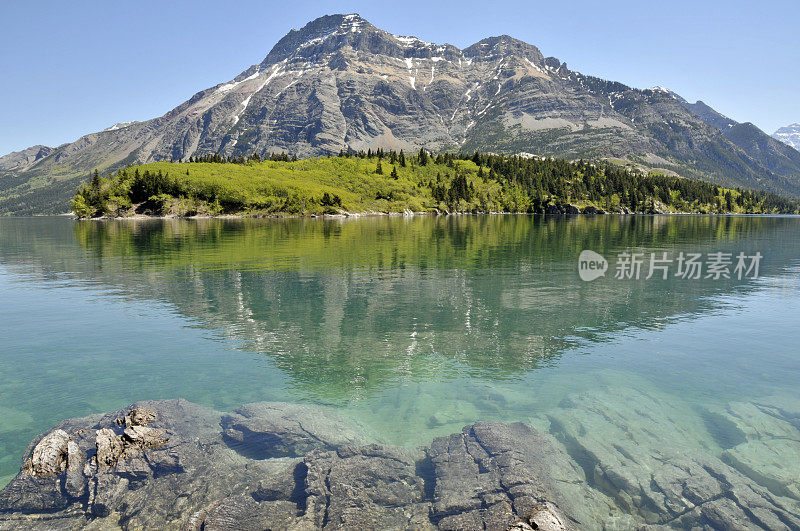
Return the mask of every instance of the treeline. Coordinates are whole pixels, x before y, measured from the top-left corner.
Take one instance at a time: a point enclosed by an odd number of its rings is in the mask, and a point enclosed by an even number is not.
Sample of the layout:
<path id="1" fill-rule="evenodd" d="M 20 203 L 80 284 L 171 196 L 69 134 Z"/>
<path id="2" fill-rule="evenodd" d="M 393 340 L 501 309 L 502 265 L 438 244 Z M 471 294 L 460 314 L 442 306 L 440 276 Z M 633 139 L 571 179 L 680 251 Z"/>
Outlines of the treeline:
<path id="1" fill-rule="evenodd" d="M 362 211 L 517 212 L 539 213 L 564 211 L 653 213 L 664 212 L 731 213 L 798 213 L 798 202 L 769 193 L 721 187 L 701 181 L 627 169 L 610 163 L 475 153 L 430 153 L 422 149 L 409 155 L 402 150 L 347 151 L 326 157 L 298 160 L 297 156 L 281 153 L 235 157 L 210 154 L 170 163 L 157 163 L 130 167 L 104 179 L 95 171 L 89 183 L 81 187 L 71 205 L 80 217 L 123 216 L 135 213 L 162 215 L 272 214 L 277 213 L 309 214 Z"/>
<path id="2" fill-rule="evenodd" d="M 175 160 L 171 158 L 170 163 L 181 163 L 185 162 L 190 163 L 223 163 L 246 164 L 256 162 L 268 161 L 285 162 L 295 162 L 299 159 L 296 154 L 290 156 L 284 152 L 279 153 L 271 153 L 262 159 L 259 154 L 255 153 L 247 157 L 243 156 L 225 156 L 217 153 L 204 155 L 192 156 L 185 160 L 181 159 Z"/>

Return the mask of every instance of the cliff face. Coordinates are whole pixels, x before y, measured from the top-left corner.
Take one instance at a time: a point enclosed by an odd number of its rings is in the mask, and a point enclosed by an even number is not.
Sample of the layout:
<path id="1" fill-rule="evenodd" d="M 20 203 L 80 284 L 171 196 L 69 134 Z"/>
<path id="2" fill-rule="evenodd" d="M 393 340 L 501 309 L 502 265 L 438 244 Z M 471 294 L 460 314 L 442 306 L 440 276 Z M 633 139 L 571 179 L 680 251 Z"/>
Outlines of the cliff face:
<path id="1" fill-rule="evenodd" d="M 303 156 L 320 155 L 345 149 L 389 148 L 530 153 L 571 158 L 625 158 L 721 182 L 800 196 L 800 164 L 766 165 L 759 155 L 730 141 L 721 130 L 687 108 L 679 96 L 663 88 L 640 90 L 574 72 L 556 58 L 545 58 L 536 47 L 505 35 L 487 38 L 463 50 L 387 33 L 357 15 L 323 16 L 283 37 L 260 64 L 250 67 L 232 81 L 204 90 L 163 116 L 149 121 L 120 124 L 57 148 L 42 148 L 39 156 L 10 155 L 0 159 L 0 211 L 31 213 L 57 207 L 65 211 L 69 192 L 96 167 L 105 172 L 128 164 L 214 153 L 233 155 L 286 151 Z"/>

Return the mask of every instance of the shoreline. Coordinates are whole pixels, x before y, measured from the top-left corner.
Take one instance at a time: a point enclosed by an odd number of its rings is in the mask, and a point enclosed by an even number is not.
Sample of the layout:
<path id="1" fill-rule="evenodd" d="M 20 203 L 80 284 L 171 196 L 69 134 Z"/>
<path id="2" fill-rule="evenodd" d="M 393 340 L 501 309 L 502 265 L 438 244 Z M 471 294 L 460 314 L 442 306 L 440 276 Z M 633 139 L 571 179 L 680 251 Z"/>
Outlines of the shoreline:
<path id="1" fill-rule="evenodd" d="M 591 217 L 598 216 L 682 216 L 715 217 L 735 216 L 758 217 L 764 216 L 773 217 L 783 217 L 796 216 L 800 214 L 784 213 L 743 213 L 739 212 L 721 213 L 681 212 L 598 212 L 588 213 L 584 212 L 566 213 L 536 212 L 507 212 L 501 211 L 479 212 L 462 211 L 452 212 L 385 212 L 368 211 L 363 212 L 332 214 L 300 214 L 278 213 L 263 215 L 235 214 L 182 216 L 178 215 L 151 215 L 139 214 L 128 216 L 101 216 L 88 218 L 78 216 L 73 213 L 53 216 L 22 216 L 26 217 L 69 217 L 77 221 L 111 221 L 174 220 L 194 220 L 217 219 L 223 220 L 246 219 L 350 219 L 388 217 L 397 218 L 401 217 L 406 218 L 430 216 L 440 217 L 459 216 L 523 215 L 528 216 L 539 216 L 556 219 L 561 218 Z"/>

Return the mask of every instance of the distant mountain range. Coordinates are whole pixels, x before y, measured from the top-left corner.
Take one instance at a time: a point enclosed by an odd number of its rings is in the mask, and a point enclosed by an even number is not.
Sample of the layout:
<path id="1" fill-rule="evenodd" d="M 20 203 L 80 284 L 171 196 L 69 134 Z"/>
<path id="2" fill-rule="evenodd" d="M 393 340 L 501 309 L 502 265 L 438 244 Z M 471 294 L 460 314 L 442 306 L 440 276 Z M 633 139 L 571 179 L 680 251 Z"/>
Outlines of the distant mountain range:
<path id="1" fill-rule="evenodd" d="M 775 138 L 800 151 L 800 123 L 795 123 L 779 129 L 772 135 Z"/>
<path id="2" fill-rule="evenodd" d="M 546 57 L 534 46 L 505 35 L 485 39 L 464 49 L 391 34 L 354 15 L 326 15 L 283 37 L 260 64 L 252 66 L 232 80 L 202 91 L 163 116 L 146 121 L 122 123 L 56 148 L 37 146 L 0 158 L 0 213 L 49 213 L 66 211 L 69 197 L 95 167 L 104 173 L 130 164 L 216 153 L 236 155 L 285 151 L 303 156 L 321 155 L 346 149 L 388 148 L 525 153 L 571 158 L 605 158 L 716 182 L 800 197 L 800 153 L 748 123 L 736 123 L 701 102 L 689 103 L 672 91 L 658 87 L 642 90 L 572 71 L 558 59 Z"/>

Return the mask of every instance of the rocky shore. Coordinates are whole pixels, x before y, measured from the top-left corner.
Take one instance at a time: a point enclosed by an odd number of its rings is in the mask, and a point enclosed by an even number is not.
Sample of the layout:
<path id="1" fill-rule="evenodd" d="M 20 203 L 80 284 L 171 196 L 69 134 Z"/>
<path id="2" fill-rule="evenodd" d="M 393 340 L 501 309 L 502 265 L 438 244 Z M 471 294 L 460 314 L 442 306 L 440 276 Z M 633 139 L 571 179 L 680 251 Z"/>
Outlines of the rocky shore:
<path id="1" fill-rule="evenodd" d="M 327 408 L 281 403 L 254 403 L 226 414 L 182 400 L 140 402 L 113 413 L 64 421 L 30 443 L 19 474 L 0 494 L 0 529 L 132 528 L 223 529 L 430 529 L 551 530 L 616 528 L 755 529 L 800 529 L 800 512 L 797 470 L 800 405 L 796 402 L 731 403 L 726 409 L 705 411 L 699 426 L 686 426 L 679 406 L 662 398 L 626 388 L 573 396 L 532 424 L 477 422 L 452 435 L 435 439 L 424 449 L 379 444 L 363 427 Z M 721 457 L 697 449 L 709 444 L 696 435 L 714 425 L 716 439 L 726 441 Z"/>
<path id="2" fill-rule="evenodd" d="M 171 214 L 163 215 L 137 214 L 120 216 L 106 215 L 90 218 L 82 218 L 72 213 L 63 214 L 78 219 L 87 219 L 96 221 L 109 220 L 185 219 L 239 219 L 276 218 L 280 219 L 291 218 L 314 218 L 337 219 L 373 217 L 401 217 L 424 216 L 453 215 L 525 215 L 534 214 L 552 217 L 587 215 L 620 214 L 626 215 L 641 214 L 693 214 L 716 215 L 708 212 L 696 213 L 671 210 L 660 204 L 647 211 L 633 211 L 621 205 L 617 210 L 607 211 L 592 205 L 581 207 L 574 204 L 554 204 L 550 203 L 541 209 L 533 212 L 473 211 L 415 211 L 407 210 L 400 212 L 381 212 L 375 211 L 353 212 L 344 212 L 333 214 L 302 214 L 280 213 L 252 213 L 209 215 L 185 215 Z"/>
<path id="3" fill-rule="evenodd" d="M 550 491 L 543 467 L 549 451 L 546 441 L 527 424 L 476 423 L 449 437 L 435 440 L 429 448 L 415 449 L 373 444 L 364 439 L 363 431 L 321 408 L 280 403 L 248 404 L 231 413 L 221 413 L 180 399 L 139 403 L 111 414 L 64 421 L 32 443 L 20 473 L 0 494 L 0 529 L 111 528 L 254 529 L 385 528 L 412 529 L 569 529 L 575 525 L 560 506 L 557 494 Z"/>

